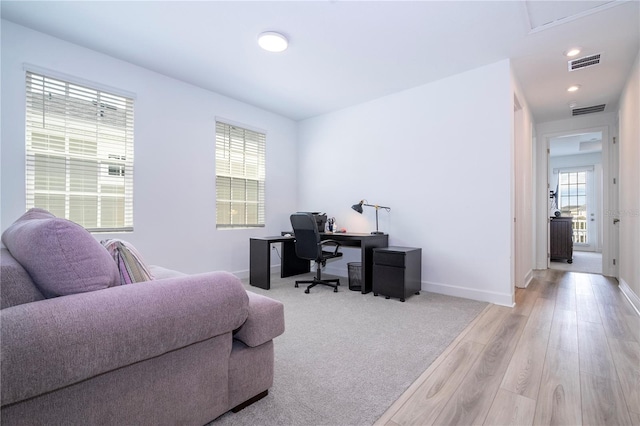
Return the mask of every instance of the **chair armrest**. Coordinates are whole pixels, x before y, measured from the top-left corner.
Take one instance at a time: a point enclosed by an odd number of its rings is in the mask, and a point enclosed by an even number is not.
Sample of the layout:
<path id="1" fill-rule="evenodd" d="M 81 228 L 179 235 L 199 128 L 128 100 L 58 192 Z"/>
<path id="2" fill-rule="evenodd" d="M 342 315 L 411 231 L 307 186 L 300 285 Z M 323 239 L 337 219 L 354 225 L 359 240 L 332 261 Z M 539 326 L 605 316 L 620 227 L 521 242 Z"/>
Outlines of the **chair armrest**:
<path id="1" fill-rule="evenodd" d="M 247 292 L 249 299 L 249 311 L 247 319 L 243 325 L 236 331 L 234 337 L 251 347 L 255 347 L 267 342 L 280 335 L 284 332 L 285 328 L 284 317 L 284 305 L 280 302 L 264 296 L 248 291 Z"/>
<path id="2" fill-rule="evenodd" d="M 5 405 L 61 388 L 118 368 L 148 359 L 226 333 L 230 334 L 246 320 L 248 313 L 248 297 L 240 281 L 230 274 L 223 271 L 172 278 L 114 287 L 97 291 L 66 296 L 16 306 L 0 311 L 2 348 L 1 357 L 1 405 Z"/>
<path id="3" fill-rule="evenodd" d="M 326 244 L 330 244 L 335 245 L 335 248 L 333 252 L 333 255 L 337 255 L 338 254 L 338 250 L 341 245 L 341 243 L 335 240 L 327 239 L 328 240 L 323 240 L 319 243 L 321 247 L 322 246 Z"/>

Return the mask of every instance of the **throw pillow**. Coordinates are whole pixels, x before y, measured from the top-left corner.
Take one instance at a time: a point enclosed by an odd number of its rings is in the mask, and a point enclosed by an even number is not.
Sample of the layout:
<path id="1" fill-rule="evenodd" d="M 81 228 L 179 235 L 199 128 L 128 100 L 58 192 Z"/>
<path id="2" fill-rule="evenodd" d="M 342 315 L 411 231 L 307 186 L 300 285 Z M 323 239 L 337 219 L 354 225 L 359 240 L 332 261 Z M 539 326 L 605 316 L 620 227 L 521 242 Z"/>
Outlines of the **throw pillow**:
<path id="1" fill-rule="evenodd" d="M 153 276 L 150 270 L 143 261 L 142 257 L 132 244 L 122 240 L 116 239 L 110 239 L 101 242 L 116 263 L 119 271 L 120 279 L 120 284 L 122 285 L 153 280 Z"/>
<path id="2" fill-rule="evenodd" d="M 48 298 L 103 289 L 116 285 L 119 279 L 117 267 L 104 247 L 83 227 L 66 219 L 58 218 L 43 209 L 30 209 L 2 233 L 2 241 L 13 256 L 27 271 L 42 294 Z"/>

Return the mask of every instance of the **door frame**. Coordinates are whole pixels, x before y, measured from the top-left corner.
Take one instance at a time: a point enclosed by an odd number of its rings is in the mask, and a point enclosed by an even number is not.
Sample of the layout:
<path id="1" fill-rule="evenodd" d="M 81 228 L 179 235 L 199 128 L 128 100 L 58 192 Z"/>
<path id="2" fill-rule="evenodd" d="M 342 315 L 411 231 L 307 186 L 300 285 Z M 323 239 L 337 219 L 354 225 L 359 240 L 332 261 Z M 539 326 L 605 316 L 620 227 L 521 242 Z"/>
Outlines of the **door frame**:
<path id="1" fill-rule="evenodd" d="M 546 189 L 545 194 L 544 213 L 542 213 L 542 208 L 537 208 L 538 214 L 545 214 L 546 229 L 544 237 L 546 245 L 546 269 L 550 268 L 550 260 L 549 256 L 550 250 L 550 223 L 548 211 L 548 201 L 550 186 L 549 178 L 550 156 L 550 140 L 557 137 L 566 136 L 578 133 L 598 132 L 602 132 L 602 172 L 603 176 L 602 195 L 602 204 L 604 212 L 600 215 L 599 224 L 602 230 L 602 274 L 608 276 L 615 276 L 616 271 L 612 269 L 613 263 L 613 248 L 612 233 L 613 231 L 611 221 L 605 220 L 608 211 L 615 210 L 617 207 L 613 205 L 611 193 L 613 190 L 611 187 L 612 177 L 617 175 L 617 170 L 612 170 L 612 166 L 616 165 L 611 162 L 612 152 L 612 134 L 615 132 L 607 125 L 587 127 L 543 134 L 541 138 L 544 142 L 545 155 L 541 156 L 541 160 L 545 163 L 543 169 L 546 173 L 544 179 Z"/>

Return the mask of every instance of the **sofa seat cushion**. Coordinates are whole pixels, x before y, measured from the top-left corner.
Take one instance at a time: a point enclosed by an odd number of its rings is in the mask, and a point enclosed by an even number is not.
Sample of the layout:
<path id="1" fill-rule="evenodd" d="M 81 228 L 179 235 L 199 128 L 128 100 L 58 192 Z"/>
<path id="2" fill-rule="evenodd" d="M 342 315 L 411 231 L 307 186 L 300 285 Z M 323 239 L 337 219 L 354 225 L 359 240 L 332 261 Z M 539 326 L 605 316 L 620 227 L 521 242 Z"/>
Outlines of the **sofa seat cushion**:
<path id="1" fill-rule="evenodd" d="M 48 298 L 104 289 L 119 284 L 118 267 L 107 251 L 86 229 L 75 223 L 65 219 L 58 218 L 45 210 L 34 208 L 24 214 L 2 234 L 2 241 L 12 255 L 27 271 L 43 295 Z"/>
<path id="2" fill-rule="evenodd" d="M 250 347 L 256 347 L 263 344 L 284 333 L 285 328 L 284 317 L 284 304 L 271 298 L 247 291 L 249 302 L 249 312 L 246 322 L 235 332 L 234 337 Z"/>

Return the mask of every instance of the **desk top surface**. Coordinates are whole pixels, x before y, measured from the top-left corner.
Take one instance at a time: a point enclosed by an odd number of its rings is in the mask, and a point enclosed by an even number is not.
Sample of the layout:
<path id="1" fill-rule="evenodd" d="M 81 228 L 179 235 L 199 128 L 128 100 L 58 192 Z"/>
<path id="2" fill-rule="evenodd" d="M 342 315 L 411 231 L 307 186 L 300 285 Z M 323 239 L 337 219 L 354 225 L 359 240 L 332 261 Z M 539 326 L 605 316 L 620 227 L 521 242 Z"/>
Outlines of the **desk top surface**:
<path id="1" fill-rule="evenodd" d="M 380 234 L 358 233 L 335 233 L 325 232 L 320 234 L 322 239 L 357 239 L 380 238 L 387 238 L 389 234 Z M 278 242 L 287 241 L 295 239 L 295 237 L 292 232 L 290 236 L 283 235 L 277 236 L 255 237 L 251 237 L 251 239 L 258 240 L 262 240 L 274 242 Z"/>

